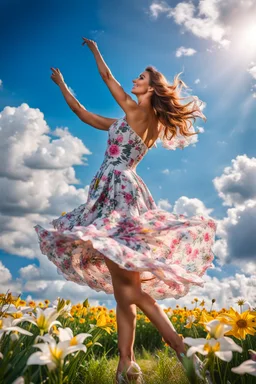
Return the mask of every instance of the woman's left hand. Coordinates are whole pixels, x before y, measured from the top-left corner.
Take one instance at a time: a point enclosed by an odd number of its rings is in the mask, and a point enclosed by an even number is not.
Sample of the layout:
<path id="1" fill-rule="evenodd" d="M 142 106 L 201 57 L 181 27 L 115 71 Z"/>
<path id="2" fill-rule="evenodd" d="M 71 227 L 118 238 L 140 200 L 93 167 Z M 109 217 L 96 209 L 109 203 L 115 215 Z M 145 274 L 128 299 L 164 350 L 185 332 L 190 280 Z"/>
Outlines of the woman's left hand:
<path id="1" fill-rule="evenodd" d="M 90 49 L 93 52 L 98 49 L 97 44 L 97 43 L 92 40 L 82 37 L 84 41 L 82 44 L 82 45 L 87 44 L 87 45 Z"/>

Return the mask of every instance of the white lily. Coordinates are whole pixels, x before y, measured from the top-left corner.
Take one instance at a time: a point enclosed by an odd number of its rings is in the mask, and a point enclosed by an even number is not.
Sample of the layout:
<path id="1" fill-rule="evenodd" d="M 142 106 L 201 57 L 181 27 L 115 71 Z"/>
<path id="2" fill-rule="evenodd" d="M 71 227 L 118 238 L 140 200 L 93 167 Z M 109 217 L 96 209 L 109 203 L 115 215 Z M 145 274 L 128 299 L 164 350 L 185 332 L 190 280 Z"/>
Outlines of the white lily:
<path id="1" fill-rule="evenodd" d="M 190 337 L 187 337 L 182 341 L 192 347 L 187 350 L 187 356 L 189 357 L 197 352 L 201 353 L 203 355 L 215 354 L 219 359 L 230 362 L 233 356 L 232 351 L 237 351 L 241 353 L 243 349 L 235 343 L 231 338 L 225 337 L 220 338 L 216 339 L 210 339 L 208 340 L 203 338 L 199 338 L 195 339 Z"/>
<path id="2" fill-rule="evenodd" d="M 50 328 L 55 324 L 61 325 L 60 321 L 56 321 L 56 319 L 59 315 L 59 314 L 55 308 L 47 308 L 43 310 L 37 306 L 36 311 L 37 312 L 36 317 L 25 314 L 24 317 L 17 319 L 14 320 L 13 323 L 16 324 L 20 322 L 27 321 L 28 321 L 35 325 L 43 332 L 49 332 Z"/>
<path id="3" fill-rule="evenodd" d="M 223 337 L 225 333 L 232 329 L 232 326 L 228 325 L 224 323 L 219 320 L 212 320 L 205 324 L 205 327 L 209 333 L 212 338 L 218 339 Z"/>
<path id="4" fill-rule="evenodd" d="M 76 346 L 74 345 L 82 344 L 87 337 L 92 337 L 92 334 L 88 333 L 81 333 L 75 336 L 73 335 L 73 331 L 68 327 L 64 328 L 64 329 L 60 327 L 59 329 L 58 327 L 59 334 L 58 336 L 60 341 L 68 341 L 70 346 Z"/>
<path id="5" fill-rule="evenodd" d="M 78 351 L 82 351 L 86 352 L 87 350 L 86 346 L 82 344 L 72 345 L 71 347 L 69 340 L 63 341 L 56 343 L 56 340 L 49 334 L 40 337 L 47 342 L 44 343 L 34 344 L 33 347 L 39 348 L 41 351 L 36 352 L 31 355 L 27 361 L 27 365 L 47 365 L 48 369 L 51 370 L 55 369 L 58 365 L 62 365 L 66 356 L 71 353 Z"/>
<path id="6" fill-rule="evenodd" d="M 71 313 L 70 315 L 70 311 L 72 307 L 72 306 L 71 302 L 68 302 L 63 299 L 61 301 L 59 298 L 53 302 L 52 305 L 53 308 L 57 308 L 56 309 L 59 313 L 59 315 L 64 316 L 68 316 L 72 317 Z"/>
<path id="7" fill-rule="evenodd" d="M 0 319 L 0 340 L 5 332 L 9 333 L 11 331 L 16 331 L 22 334 L 29 335 L 27 336 L 32 336 L 34 335 L 30 332 L 21 328 L 16 326 L 16 320 L 18 319 L 14 319 L 10 317 L 2 317 L 4 318 Z"/>
<path id="8" fill-rule="evenodd" d="M 250 349 L 249 351 L 251 355 L 251 359 L 245 361 L 238 366 L 236 367 L 231 368 L 231 371 L 238 374 L 242 375 L 246 373 L 247 373 L 253 376 L 256 376 L 256 351 Z"/>
<path id="9" fill-rule="evenodd" d="M 9 314 L 17 313 L 22 312 L 20 313 L 32 312 L 33 310 L 34 309 L 29 306 L 26 307 L 18 306 L 17 307 L 13 304 L 5 304 L 4 306 L 3 304 L 1 311 L 6 313 Z"/>

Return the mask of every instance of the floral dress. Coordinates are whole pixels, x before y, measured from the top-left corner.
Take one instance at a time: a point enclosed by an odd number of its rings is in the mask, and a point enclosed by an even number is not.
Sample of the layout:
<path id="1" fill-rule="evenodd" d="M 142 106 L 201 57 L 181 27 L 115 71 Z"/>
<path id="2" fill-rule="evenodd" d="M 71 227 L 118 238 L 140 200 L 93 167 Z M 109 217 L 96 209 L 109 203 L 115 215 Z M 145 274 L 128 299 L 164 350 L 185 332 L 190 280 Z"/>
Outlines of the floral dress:
<path id="1" fill-rule="evenodd" d="M 131 128 L 124 117 L 115 121 L 109 128 L 107 146 L 103 162 L 91 182 L 88 195 L 87 201 L 73 210 L 52 221 L 53 228 L 45 229 L 39 225 L 34 226 L 39 239 L 40 249 L 57 267 L 57 272 L 66 279 L 81 285 L 86 285 L 97 291 L 103 291 L 109 294 L 113 294 L 113 287 L 110 273 L 105 263 L 104 256 L 116 263 L 122 268 L 131 271 L 136 271 L 140 273 L 142 289 L 156 299 L 172 298 L 179 298 L 187 294 L 191 286 L 197 285 L 201 287 L 205 284 L 202 277 L 206 270 L 213 266 L 212 262 L 214 255 L 211 249 L 213 244 L 216 230 L 216 223 L 212 218 L 201 215 L 190 217 L 180 214 L 171 213 L 165 210 L 158 208 L 148 188 L 136 171 L 136 167 L 147 153 L 149 149 L 139 135 Z M 160 133 L 163 147 L 170 149 L 183 148 L 192 143 L 194 139 L 178 136 L 170 141 L 165 140 Z"/>

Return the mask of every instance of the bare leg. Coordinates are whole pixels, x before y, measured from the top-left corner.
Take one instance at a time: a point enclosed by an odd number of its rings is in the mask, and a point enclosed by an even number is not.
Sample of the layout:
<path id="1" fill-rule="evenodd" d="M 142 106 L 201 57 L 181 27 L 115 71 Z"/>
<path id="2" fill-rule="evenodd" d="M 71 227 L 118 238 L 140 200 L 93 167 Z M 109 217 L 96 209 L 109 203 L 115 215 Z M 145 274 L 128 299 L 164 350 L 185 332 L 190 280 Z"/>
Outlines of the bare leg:
<path id="1" fill-rule="evenodd" d="M 120 357 L 123 356 L 128 357 L 130 361 L 135 361 L 135 357 L 133 349 L 135 338 L 136 319 L 137 313 L 137 308 L 135 304 L 128 305 L 124 308 L 117 302 L 116 312 L 116 316 L 118 333 L 118 346 Z M 121 363 L 117 369 L 122 370 Z"/>
<path id="2" fill-rule="evenodd" d="M 119 361 L 116 374 L 116 379 L 118 374 L 127 368 L 128 368 L 132 361 L 135 361 L 135 358 L 133 348 L 135 336 L 135 332 L 137 311 L 136 305 L 134 304 L 135 298 L 140 292 L 140 275 L 138 272 L 128 271 L 119 267 L 118 265 L 105 257 L 106 264 L 111 274 L 114 291 L 114 295 L 117 303 L 116 316 L 117 320 L 118 338 Z"/>
<path id="3" fill-rule="evenodd" d="M 142 291 L 140 296 L 136 304 L 144 313 L 150 320 L 154 324 L 161 334 L 163 338 L 170 347 L 174 349 L 177 355 L 178 359 L 182 362 L 182 358 L 179 353 L 185 353 L 186 349 L 181 337 L 177 333 L 172 323 L 169 319 L 167 315 L 154 299 L 146 293 Z"/>

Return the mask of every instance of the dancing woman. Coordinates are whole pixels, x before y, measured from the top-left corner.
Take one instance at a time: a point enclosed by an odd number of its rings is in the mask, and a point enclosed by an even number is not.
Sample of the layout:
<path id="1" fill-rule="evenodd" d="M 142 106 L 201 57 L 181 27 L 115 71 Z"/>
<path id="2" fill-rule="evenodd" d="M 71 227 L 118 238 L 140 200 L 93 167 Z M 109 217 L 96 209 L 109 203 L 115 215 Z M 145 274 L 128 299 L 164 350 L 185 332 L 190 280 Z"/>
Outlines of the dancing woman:
<path id="1" fill-rule="evenodd" d="M 136 307 L 140 308 L 160 332 L 164 340 L 176 353 L 179 360 L 184 364 L 185 345 L 166 314 L 155 299 L 179 298 L 187 294 L 191 286 L 204 286 L 202 277 L 206 270 L 211 267 L 214 256 L 211 250 L 216 230 L 216 223 L 212 218 L 203 216 L 187 217 L 158 208 L 148 188 L 142 179 L 136 172 L 137 165 L 159 139 L 164 148 L 172 150 L 185 147 L 196 142 L 198 132 L 194 131 L 191 119 L 195 121 L 195 117 L 206 119 L 200 108 L 202 102 L 195 96 L 186 104 L 181 104 L 180 89 L 187 85 L 176 75 L 173 84 L 169 84 L 164 75 L 152 66 L 148 66 L 133 82 L 132 92 L 137 98 L 137 103 L 125 92 L 104 61 L 95 42 L 84 37 L 83 42 L 93 53 L 101 76 L 114 98 L 126 114 L 119 119 L 103 117 L 86 110 L 70 92 L 59 69 L 52 68 L 51 78 L 60 88 L 66 101 L 72 110 L 83 122 L 98 129 L 108 131 L 107 146 L 103 162 L 90 184 L 87 201 L 75 209 L 52 221 L 53 228 L 47 230 L 39 225 L 34 226 L 39 239 L 41 251 L 57 266 L 57 271 L 68 280 L 114 295 L 117 304 L 116 311 L 118 338 L 119 361 L 116 374 L 117 384 L 136 377 L 138 381 L 143 377 L 140 368 L 136 362 L 133 349 L 136 323 Z"/>

